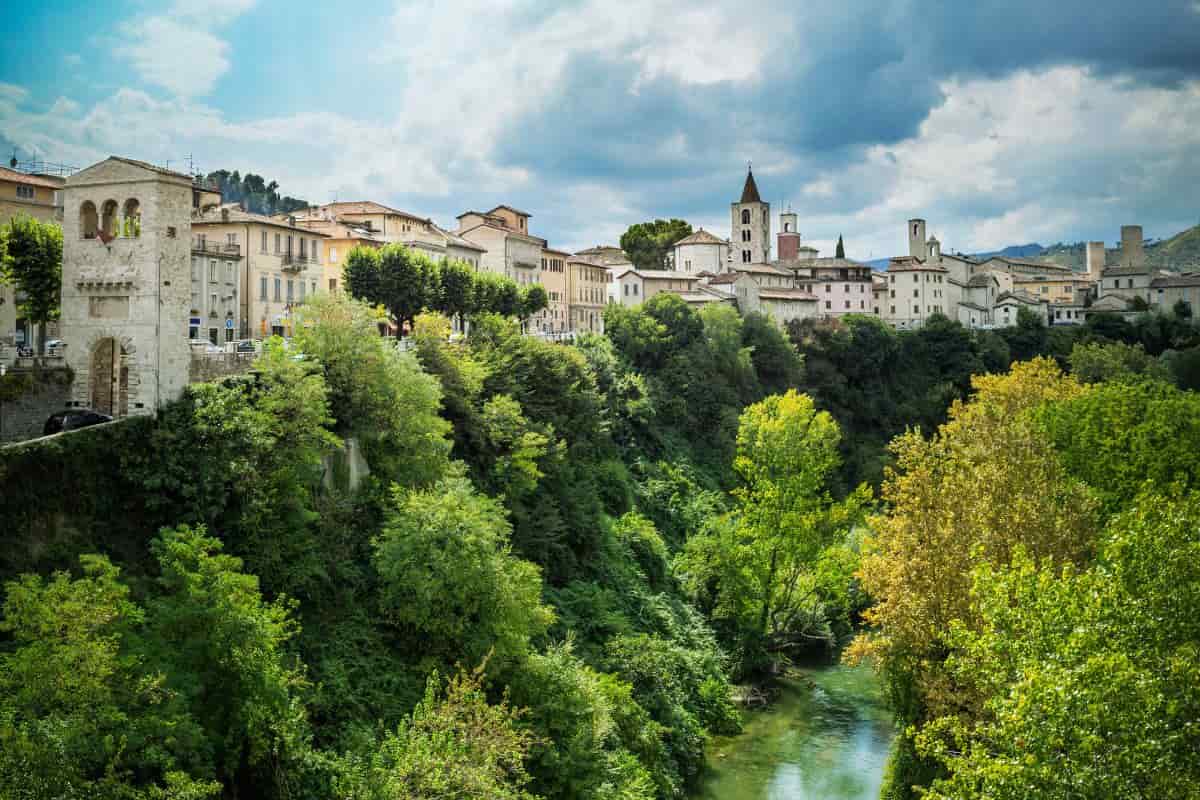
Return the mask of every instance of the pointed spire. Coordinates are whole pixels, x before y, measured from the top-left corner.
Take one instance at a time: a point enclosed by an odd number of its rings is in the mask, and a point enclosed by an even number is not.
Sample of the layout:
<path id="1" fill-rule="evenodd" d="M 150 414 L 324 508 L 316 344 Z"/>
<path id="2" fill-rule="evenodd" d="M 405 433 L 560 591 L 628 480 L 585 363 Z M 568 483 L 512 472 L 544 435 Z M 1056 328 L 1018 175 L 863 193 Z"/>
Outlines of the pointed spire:
<path id="1" fill-rule="evenodd" d="M 741 198 L 740 203 L 762 203 L 753 175 L 752 170 L 748 163 L 748 171 Z"/>
<path id="2" fill-rule="evenodd" d="M 837 242 L 836 249 L 835 258 L 845 258 L 845 253 L 843 240 L 840 234 Z"/>

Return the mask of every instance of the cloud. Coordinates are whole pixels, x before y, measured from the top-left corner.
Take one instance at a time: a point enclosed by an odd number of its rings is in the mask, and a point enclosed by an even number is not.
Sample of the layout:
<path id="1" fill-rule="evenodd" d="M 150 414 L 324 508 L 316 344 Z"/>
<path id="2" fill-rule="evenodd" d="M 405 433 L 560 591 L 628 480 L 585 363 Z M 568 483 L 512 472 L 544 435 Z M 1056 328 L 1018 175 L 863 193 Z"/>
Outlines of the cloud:
<path id="1" fill-rule="evenodd" d="M 179 165 L 190 151 L 205 168 L 248 168 L 278 180 L 287 192 L 313 199 L 372 197 L 450 222 L 464 207 L 507 202 L 533 210 L 535 231 L 566 247 L 593 245 L 640 219 L 678 215 L 727 236 L 729 206 L 752 159 L 764 198 L 794 203 L 807 238 L 830 243 L 842 232 L 852 256 L 902 251 L 904 218 L 925 215 L 947 248 L 975 249 L 1037 238 L 1111 236 L 1112 226 L 1137 215 L 1151 232 L 1191 220 L 1184 203 L 1196 179 L 1200 19 L 1192 0 L 1164 0 L 1135 7 L 1122 0 L 990 0 L 953 4 L 913 0 L 860 0 L 843 4 L 798 4 L 775 0 L 632 0 L 397 2 L 357 50 L 316 50 L 304 77 L 305 107 L 318 110 L 258 117 L 222 105 L 218 82 L 233 73 L 252 88 L 260 76 L 242 65 L 223 35 L 251 6 L 250 0 L 180 1 L 145 19 L 122 23 L 122 53 L 142 80 L 95 103 L 37 111 L 21 88 L 0 86 L 0 135 L 53 159 L 79 162 L 117 152 Z M 348 107 L 346 76 L 356 70 L 378 87 Z M 338 58 L 340 79 L 326 76 L 322 58 Z M 273 24 L 258 13 L 243 24 Z"/>
<path id="2" fill-rule="evenodd" d="M 230 68 L 229 44 L 215 33 L 214 29 L 227 25 L 253 6 L 253 0 L 214 0 L 210 2 L 179 0 L 163 13 L 127 22 L 121 26 L 122 37 L 127 41 L 116 48 L 116 55 L 130 61 L 143 80 L 180 97 L 202 96 L 211 92 L 217 82 Z"/>

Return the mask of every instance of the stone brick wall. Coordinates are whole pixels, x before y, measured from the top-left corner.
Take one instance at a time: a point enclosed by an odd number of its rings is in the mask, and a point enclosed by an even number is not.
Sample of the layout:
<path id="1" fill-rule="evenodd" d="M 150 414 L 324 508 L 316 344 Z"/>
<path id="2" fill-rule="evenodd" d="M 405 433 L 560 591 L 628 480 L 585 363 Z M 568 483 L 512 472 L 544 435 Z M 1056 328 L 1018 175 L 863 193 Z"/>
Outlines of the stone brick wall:
<path id="1" fill-rule="evenodd" d="M 248 372 L 253 365 L 256 354 L 252 353 L 193 353 L 189 366 L 189 383 L 204 383 L 216 381 L 224 377 Z"/>
<path id="2" fill-rule="evenodd" d="M 15 381 L 28 381 L 30 385 L 15 398 L 7 399 L 10 391 L 0 390 L 0 442 L 8 443 L 22 441 L 41 436 L 45 421 L 52 414 L 65 408 L 71 392 L 68 370 L 62 369 L 51 369 L 40 372 L 19 368 L 9 370 L 3 381 L 4 389 L 13 386 Z"/>

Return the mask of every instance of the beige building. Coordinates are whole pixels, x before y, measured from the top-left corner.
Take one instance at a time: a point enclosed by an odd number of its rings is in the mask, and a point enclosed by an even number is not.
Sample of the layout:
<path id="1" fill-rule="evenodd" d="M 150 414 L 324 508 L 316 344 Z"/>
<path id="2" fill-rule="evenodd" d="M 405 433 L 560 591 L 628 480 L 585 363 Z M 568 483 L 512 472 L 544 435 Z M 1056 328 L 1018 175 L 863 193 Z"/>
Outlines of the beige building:
<path id="1" fill-rule="evenodd" d="M 319 218 L 296 219 L 296 226 L 324 235 L 320 260 L 321 277 L 318 286 L 318 291 L 325 291 L 331 294 L 339 293 L 344 287 L 343 269 L 346 258 L 350 251 L 356 247 L 379 248 L 385 243 L 380 235 L 365 223 L 341 221 Z"/>
<path id="2" fill-rule="evenodd" d="M 242 258 L 237 261 L 240 268 L 234 294 L 236 338 L 264 338 L 272 335 L 291 336 L 291 308 L 318 290 L 324 277 L 321 253 L 324 234 L 274 218 L 243 211 L 238 206 L 223 206 L 195 216 L 192 221 L 193 241 L 213 242 L 220 246 L 238 246 Z"/>
<path id="3" fill-rule="evenodd" d="M 881 302 L 882 317 L 894 326 L 903 329 L 919 327 L 931 315 L 940 313 L 955 319 L 957 312 L 958 298 L 952 290 L 947 270 L 939 265 L 926 264 L 910 256 L 891 258 L 887 271 L 888 284 L 887 295 Z"/>
<path id="4" fill-rule="evenodd" d="M 546 290 L 548 301 L 547 308 L 535 315 L 530 322 L 532 330 L 548 333 L 557 333 L 566 332 L 569 328 L 569 308 L 566 263 L 571 256 L 568 252 L 545 248 L 542 253 L 539 277 L 538 281 Z"/>
<path id="5" fill-rule="evenodd" d="M 1056 305 L 1075 305 L 1078 292 L 1089 290 L 1093 284 L 1084 274 L 1072 272 L 1068 274 L 1057 273 L 1038 275 L 1012 274 L 1012 282 L 1015 290 L 1022 291 Z"/>
<path id="6" fill-rule="evenodd" d="M 685 293 L 693 292 L 700 278 L 683 272 L 671 271 L 640 270 L 628 268 L 614 274 L 618 290 L 618 302 L 627 306 L 636 306 L 656 295 L 665 292 L 681 295 Z"/>
<path id="7" fill-rule="evenodd" d="M 1199 273 L 1161 274 L 1151 280 L 1149 288 L 1150 302 L 1163 312 L 1171 312 L 1179 301 L 1187 303 L 1194 317 L 1200 312 L 1200 272 Z"/>
<path id="8" fill-rule="evenodd" d="M 501 204 L 488 212 L 469 211 L 459 215 L 456 235 L 484 249 L 479 262 L 479 268 L 509 277 L 522 286 L 538 282 L 542 252 L 547 246 L 547 240 L 531 235 L 528 222 L 531 214 Z"/>
<path id="9" fill-rule="evenodd" d="M 673 265 L 675 271 L 690 274 L 705 272 L 718 274 L 727 270 L 729 263 L 729 242 L 700 228 L 690 235 L 676 242 L 673 248 Z"/>
<path id="10" fill-rule="evenodd" d="M 603 333 L 603 309 L 607 299 L 610 270 L 599 257 L 579 254 L 568 258 L 566 262 L 569 312 L 569 331 Z"/>
<path id="11" fill-rule="evenodd" d="M 22 213 L 41 220 L 61 223 L 63 218 L 62 189 L 66 179 L 49 175 L 27 174 L 21 171 L 0 167 L 0 226 Z M 19 320 L 17 314 L 17 293 L 15 287 L 0 284 L 0 347 L 11 345 L 33 343 L 34 332 L 26 320 Z"/>
<path id="12" fill-rule="evenodd" d="M 190 356 L 187 339 L 189 276 L 189 226 L 193 198 L 192 177 L 130 159 L 111 157 L 71 175 L 64 188 L 64 242 L 61 332 L 66 344 L 66 362 L 74 372 L 71 406 L 88 407 L 117 416 L 152 414 L 164 404 L 178 398 L 187 386 Z"/>

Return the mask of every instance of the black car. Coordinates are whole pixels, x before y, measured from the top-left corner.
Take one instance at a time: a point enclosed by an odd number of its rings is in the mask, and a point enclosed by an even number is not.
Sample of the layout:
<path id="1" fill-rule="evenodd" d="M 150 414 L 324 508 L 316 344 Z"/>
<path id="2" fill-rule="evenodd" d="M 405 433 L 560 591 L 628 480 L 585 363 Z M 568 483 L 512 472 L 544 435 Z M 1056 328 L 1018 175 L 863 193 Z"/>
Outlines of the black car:
<path id="1" fill-rule="evenodd" d="M 111 421 L 114 417 L 89 409 L 69 409 L 52 414 L 44 424 L 43 435 L 50 435 L 66 431 L 73 430 Z"/>

